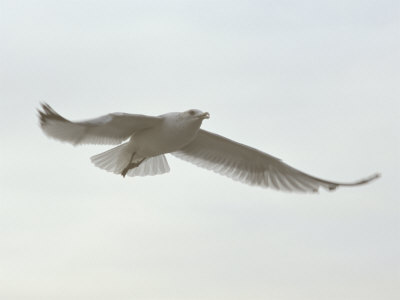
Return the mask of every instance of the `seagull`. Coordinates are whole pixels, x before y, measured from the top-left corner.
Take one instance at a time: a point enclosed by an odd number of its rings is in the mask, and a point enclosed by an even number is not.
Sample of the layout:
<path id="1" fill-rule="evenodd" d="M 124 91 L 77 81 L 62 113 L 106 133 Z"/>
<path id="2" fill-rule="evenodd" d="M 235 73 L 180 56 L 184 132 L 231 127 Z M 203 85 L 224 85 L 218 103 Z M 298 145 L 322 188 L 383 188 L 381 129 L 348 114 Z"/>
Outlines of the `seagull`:
<path id="1" fill-rule="evenodd" d="M 60 115 L 46 103 L 42 103 L 38 110 L 41 129 L 49 137 L 75 145 L 90 144 L 100 144 L 119 145 L 109 150 L 91 157 L 92 164 L 107 171 L 124 176 L 143 176 L 167 173 L 170 169 L 164 154 L 169 153 L 176 157 L 246 184 L 290 192 L 318 192 L 320 187 L 330 191 L 334 190 L 340 186 L 356 186 L 364 184 L 380 177 L 379 173 L 351 183 L 341 183 L 324 180 L 305 173 L 286 164 L 279 159 L 261 151 L 200 128 L 204 119 L 210 119 L 210 114 L 196 109 L 192 109 L 182 112 L 172 112 L 157 116 L 150 116 L 138 114 L 118 113 L 111 113 L 97 118 L 74 122 L 66 119 Z"/>

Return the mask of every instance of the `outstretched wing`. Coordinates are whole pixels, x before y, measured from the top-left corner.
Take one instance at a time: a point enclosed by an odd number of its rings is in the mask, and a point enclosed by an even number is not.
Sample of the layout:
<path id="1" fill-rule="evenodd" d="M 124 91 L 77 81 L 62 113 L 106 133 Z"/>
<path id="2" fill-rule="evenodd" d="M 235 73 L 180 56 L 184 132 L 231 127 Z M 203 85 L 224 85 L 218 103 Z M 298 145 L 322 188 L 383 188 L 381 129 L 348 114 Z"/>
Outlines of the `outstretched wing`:
<path id="1" fill-rule="evenodd" d="M 378 173 L 366 179 L 351 183 L 339 183 L 323 180 L 309 175 L 287 165 L 279 159 L 258 150 L 231 140 L 216 134 L 200 129 L 194 141 L 178 151 L 170 154 L 199 166 L 229 177 L 233 179 L 247 184 L 273 188 L 279 190 L 294 192 L 317 192 L 320 186 L 329 190 L 333 190 L 340 186 L 354 186 L 366 183 L 378 177 Z"/>
<path id="2" fill-rule="evenodd" d="M 118 113 L 113 113 L 85 121 L 75 122 L 70 121 L 64 118 L 56 112 L 47 104 L 42 104 L 39 111 L 40 125 L 45 134 L 53 138 L 76 145 L 81 144 L 119 144 L 131 136 L 135 132 L 156 126 L 162 121 L 162 117 L 157 117 L 134 114 Z"/>

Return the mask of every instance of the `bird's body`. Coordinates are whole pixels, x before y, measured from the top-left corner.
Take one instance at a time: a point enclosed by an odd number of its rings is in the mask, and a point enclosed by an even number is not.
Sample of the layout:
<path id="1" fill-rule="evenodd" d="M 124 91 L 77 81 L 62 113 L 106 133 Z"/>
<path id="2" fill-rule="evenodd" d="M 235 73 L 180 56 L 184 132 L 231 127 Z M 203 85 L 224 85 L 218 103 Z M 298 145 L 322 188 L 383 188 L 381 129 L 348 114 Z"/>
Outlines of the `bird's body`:
<path id="1" fill-rule="evenodd" d="M 162 118 L 162 122 L 153 127 L 136 133 L 131 137 L 129 142 L 141 157 L 147 157 L 158 156 L 156 155 L 177 151 L 192 141 L 200 128 L 203 118 L 202 114 L 200 113 L 202 117 L 187 119 L 179 113 L 170 113 L 159 116 Z"/>
<path id="2" fill-rule="evenodd" d="M 304 173 L 287 165 L 277 158 L 258 150 L 204 130 L 200 129 L 203 120 L 209 118 L 209 114 L 193 109 L 179 113 L 169 113 L 154 117 L 142 115 L 119 113 L 110 114 L 94 119 L 78 122 L 72 122 L 62 117 L 48 105 L 44 104 L 39 112 L 42 130 L 50 137 L 76 145 L 81 144 L 121 144 L 116 147 L 92 157 L 92 162 L 98 167 L 117 174 L 132 176 L 140 176 L 161 174 L 169 171 L 169 166 L 164 154 L 168 153 L 199 166 L 248 184 L 288 191 L 307 192 L 316 192 L 321 187 L 332 190 L 339 186 L 353 186 L 363 184 L 377 178 L 380 174 L 375 174 L 369 178 L 352 183 L 339 183 L 323 180 Z"/>
<path id="3" fill-rule="evenodd" d="M 132 135 L 127 143 L 123 144 L 124 148 L 124 153 L 132 153 L 130 161 L 126 166 L 121 173 L 125 177 L 129 170 L 138 167 L 146 159 L 159 156 L 168 153 L 177 151 L 192 141 L 195 137 L 201 125 L 203 118 L 207 116 L 200 113 L 198 117 L 189 119 L 178 113 L 170 113 L 159 116 L 161 121 L 152 127 L 136 132 Z M 96 160 L 92 159 L 92 161 L 96 164 Z M 123 156 L 119 155 L 120 157 L 124 157 L 128 155 Z"/>

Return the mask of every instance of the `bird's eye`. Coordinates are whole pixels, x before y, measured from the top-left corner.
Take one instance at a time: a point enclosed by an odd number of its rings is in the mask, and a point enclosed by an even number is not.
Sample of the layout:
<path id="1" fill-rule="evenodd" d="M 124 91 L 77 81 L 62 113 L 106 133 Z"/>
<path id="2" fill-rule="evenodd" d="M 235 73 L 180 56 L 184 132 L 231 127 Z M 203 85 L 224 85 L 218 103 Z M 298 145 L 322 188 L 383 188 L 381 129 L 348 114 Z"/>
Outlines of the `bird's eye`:
<path id="1" fill-rule="evenodd" d="M 189 110 L 189 114 L 192 116 L 195 115 L 195 111 L 193 110 Z"/>

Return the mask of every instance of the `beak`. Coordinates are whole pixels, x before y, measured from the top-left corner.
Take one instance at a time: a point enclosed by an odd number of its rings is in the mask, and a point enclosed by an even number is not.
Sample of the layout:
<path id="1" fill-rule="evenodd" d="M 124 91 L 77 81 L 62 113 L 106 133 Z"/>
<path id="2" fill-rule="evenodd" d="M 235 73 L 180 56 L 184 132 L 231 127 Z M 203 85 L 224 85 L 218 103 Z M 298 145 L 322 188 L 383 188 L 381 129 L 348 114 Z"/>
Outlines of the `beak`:
<path id="1" fill-rule="evenodd" d="M 210 114 L 207 112 L 204 113 L 200 115 L 199 116 L 200 119 L 209 119 L 210 118 Z"/>

